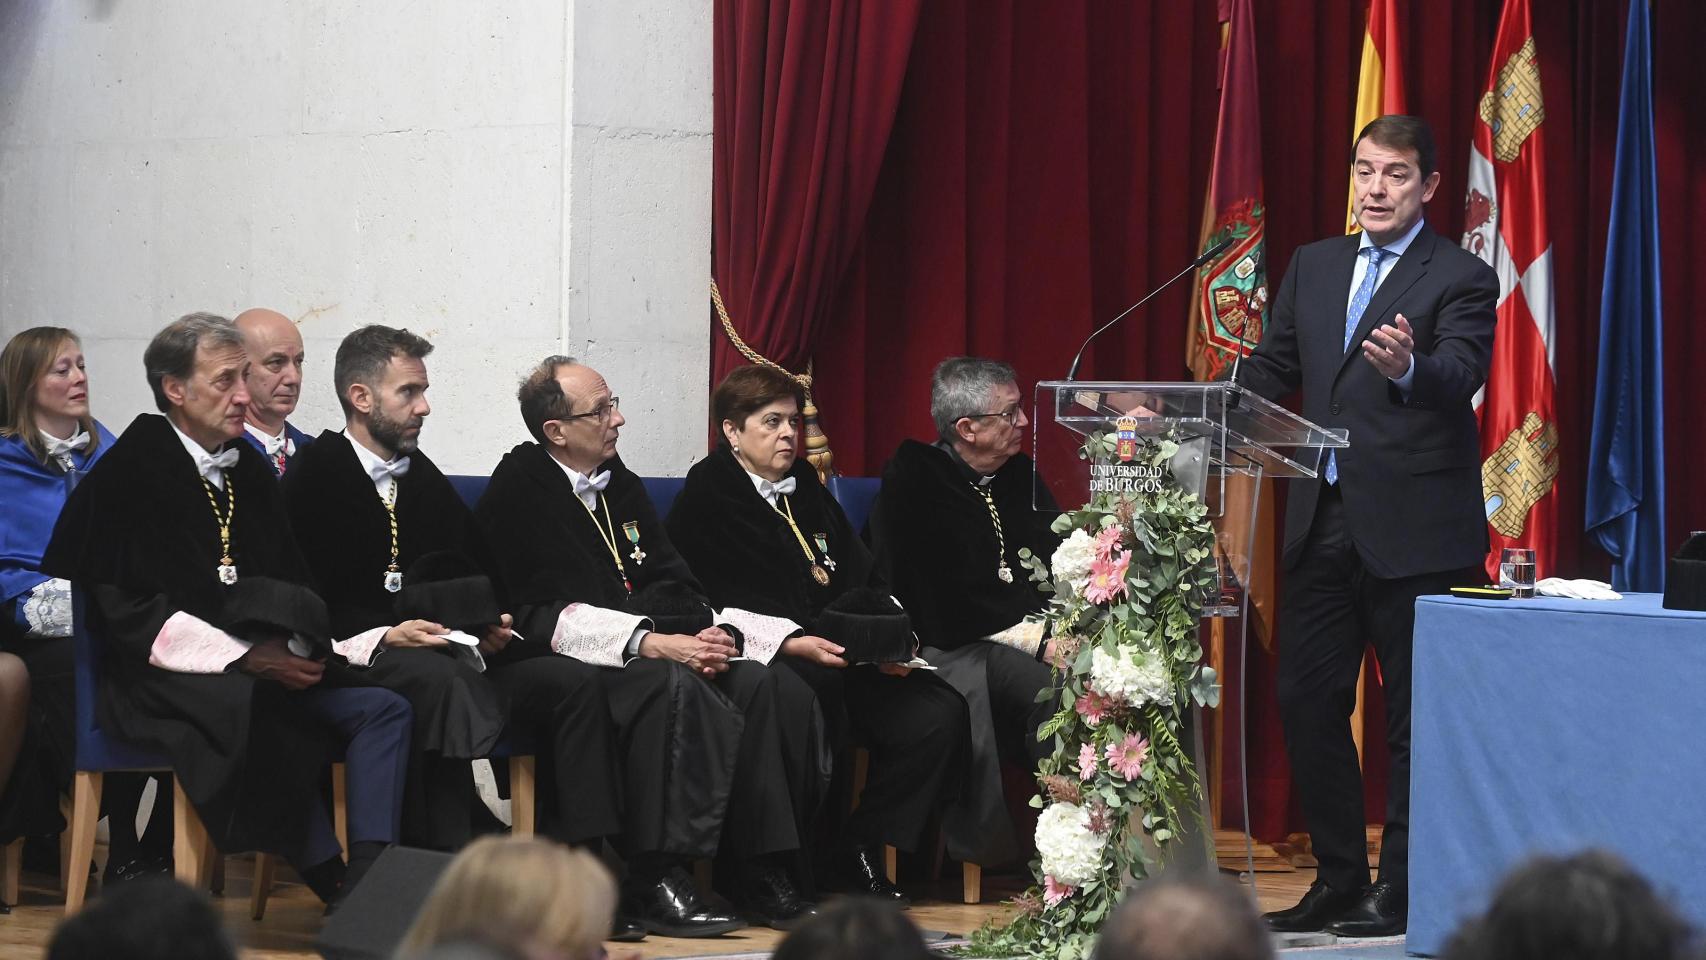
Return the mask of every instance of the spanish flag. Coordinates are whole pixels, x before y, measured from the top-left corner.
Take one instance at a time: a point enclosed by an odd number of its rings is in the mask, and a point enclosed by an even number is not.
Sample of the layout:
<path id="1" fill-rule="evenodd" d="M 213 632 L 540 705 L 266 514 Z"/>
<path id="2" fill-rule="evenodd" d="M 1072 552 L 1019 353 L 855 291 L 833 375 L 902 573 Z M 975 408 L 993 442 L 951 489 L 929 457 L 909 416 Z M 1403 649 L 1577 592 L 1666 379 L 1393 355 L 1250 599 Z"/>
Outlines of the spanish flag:
<path id="1" fill-rule="evenodd" d="M 1384 115 L 1408 113 L 1403 92 L 1403 75 L 1398 34 L 1397 0 L 1370 0 L 1360 62 L 1356 106 L 1351 135 L 1352 141 L 1368 123 Z M 1347 234 L 1358 230 L 1354 215 L 1354 176 L 1348 182 L 1347 209 Z"/>

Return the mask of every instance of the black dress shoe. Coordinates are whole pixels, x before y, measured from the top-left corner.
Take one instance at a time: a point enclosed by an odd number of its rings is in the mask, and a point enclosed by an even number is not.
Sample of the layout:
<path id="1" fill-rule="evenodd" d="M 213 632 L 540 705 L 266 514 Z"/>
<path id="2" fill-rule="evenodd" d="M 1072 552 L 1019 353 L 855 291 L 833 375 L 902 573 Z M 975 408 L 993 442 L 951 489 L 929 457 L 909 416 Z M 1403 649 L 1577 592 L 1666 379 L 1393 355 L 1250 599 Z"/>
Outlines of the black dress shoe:
<path id="1" fill-rule="evenodd" d="M 1340 891 L 1328 885 L 1325 881 L 1317 880 L 1294 907 L 1285 910 L 1267 913 L 1262 916 L 1271 931 L 1283 933 L 1303 933 L 1320 931 L 1358 904 L 1364 891 Z"/>
<path id="2" fill-rule="evenodd" d="M 620 914 L 654 935 L 684 938 L 701 938 L 718 936 L 747 927 L 746 922 L 734 915 L 715 910 L 700 903 L 691 880 L 681 869 L 675 868 L 651 885 L 633 890 L 625 897 Z"/>
<path id="3" fill-rule="evenodd" d="M 739 898 L 744 911 L 749 919 L 757 924 L 785 931 L 793 929 L 817 912 L 816 905 L 802 899 L 788 875 L 782 868 L 769 864 L 754 864 L 747 867 L 747 876 Z"/>
<path id="4" fill-rule="evenodd" d="M 643 941 L 646 936 L 646 928 L 638 922 L 619 914 L 613 920 L 611 933 L 607 940 L 615 942 L 631 943 Z"/>
<path id="5" fill-rule="evenodd" d="M 1395 936 L 1405 933 L 1407 918 L 1407 891 L 1388 880 L 1380 880 L 1371 886 L 1359 902 L 1325 927 L 1325 931 L 1339 937 L 1354 938 Z"/>
<path id="6" fill-rule="evenodd" d="M 850 852 L 843 871 L 842 887 L 848 893 L 877 899 L 904 909 L 911 905 L 906 895 L 888 879 L 881 854 L 876 849 L 865 846 L 854 846 Z"/>

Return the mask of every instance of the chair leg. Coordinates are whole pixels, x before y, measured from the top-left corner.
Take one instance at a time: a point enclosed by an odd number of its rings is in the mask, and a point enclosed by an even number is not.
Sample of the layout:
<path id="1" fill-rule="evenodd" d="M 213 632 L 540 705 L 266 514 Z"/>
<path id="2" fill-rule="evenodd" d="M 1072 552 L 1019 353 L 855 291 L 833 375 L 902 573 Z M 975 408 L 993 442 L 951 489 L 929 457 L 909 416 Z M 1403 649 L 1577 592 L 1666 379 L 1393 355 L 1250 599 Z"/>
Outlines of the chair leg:
<path id="1" fill-rule="evenodd" d="M 71 841 L 67 857 L 62 858 L 66 875 L 66 898 L 65 915 L 69 916 L 81 910 L 86 897 L 90 863 L 92 862 L 97 822 L 99 818 L 103 780 L 101 772 L 77 771 L 74 777 L 72 798 Z"/>
<path id="2" fill-rule="evenodd" d="M 210 892 L 212 896 L 223 897 L 225 890 L 225 857 L 216 854 L 210 857 L 211 863 L 211 868 L 209 872 L 210 880 Z"/>
<path id="3" fill-rule="evenodd" d="M 264 917 L 268 899 L 273 882 L 276 862 L 272 854 L 257 852 L 255 856 L 254 873 L 251 894 L 251 916 L 254 921 L 261 921 Z"/>
<path id="4" fill-rule="evenodd" d="M 963 899 L 966 904 L 976 904 L 981 902 L 981 866 L 967 861 L 963 866 Z"/>
<path id="5" fill-rule="evenodd" d="M 174 774 L 173 779 L 174 854 L 174 872 L 176 879 L 193 889 L 200 890 L 207 878 L 209 850 L 212 846 L 203 825 L 183 789 L 180 780 Z"/>
<path id="6" fill-rule="evenodd" d="M 701 896 L 707 895 L 714 890 L 713 881 L 712 860 L 708 859 L 694 860 L 693 869 L 695 884 Z"/>
<path id="7" fill-rule="evenodd" d="M 897 847 L 885 844 L 883 848 L 886 875 L 889 883 L 895 883 L 898 875 L 897 866 Z"/>
<path id="8" fill-rule="evenodd" d="M 4 867 L 0 874 L 0 903 L 10 906 L 17 904 L 19 896 L 22 852 L 24 843 L 23 838 L 18 838 L 0 850 L 4 857 Z"/>
<path id="9" fill-rule="evenodd" d="M 334 831 L 341 850 L 347 854 L 349 850 L 348 832 L 347 785 L 347 771 L 346 764 L 339 762 L 333 764 L 331 769 L 334 807 Z"/>
<path id="10" fill-rule="evenodd" d="M 536 808 L 536 760 L 534 756 L 512 756 L 509 761 L 512 823 L 512 834 L 516 836 L 532 836 L 535 832 Z"/>

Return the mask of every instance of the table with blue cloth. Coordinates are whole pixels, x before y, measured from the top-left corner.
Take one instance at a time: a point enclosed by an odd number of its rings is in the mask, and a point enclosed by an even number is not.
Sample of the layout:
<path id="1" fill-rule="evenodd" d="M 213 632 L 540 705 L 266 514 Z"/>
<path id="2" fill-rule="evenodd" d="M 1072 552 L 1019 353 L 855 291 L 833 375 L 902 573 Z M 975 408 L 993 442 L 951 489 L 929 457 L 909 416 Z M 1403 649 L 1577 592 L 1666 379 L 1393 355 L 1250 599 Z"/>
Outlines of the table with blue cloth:
<path id="1" fill-rule="evenodd" d="M 1462 920 L 1483 911 L 1501 877 L 1532 853 L 1569 854 L 1591 846 L 1611 850 L 1631 862 L 1696 923 L 1706 923 L 1706 750 L 1706 613 L 1665 610 L 1658 594 L 1630 594 L 1615 602 L 1559 599 L 1495 600 L 1425 597 L 1417 602 L 1414 631 L 1412 769 L 1408 951 L 1420 955 L 1437 955 Z"/>

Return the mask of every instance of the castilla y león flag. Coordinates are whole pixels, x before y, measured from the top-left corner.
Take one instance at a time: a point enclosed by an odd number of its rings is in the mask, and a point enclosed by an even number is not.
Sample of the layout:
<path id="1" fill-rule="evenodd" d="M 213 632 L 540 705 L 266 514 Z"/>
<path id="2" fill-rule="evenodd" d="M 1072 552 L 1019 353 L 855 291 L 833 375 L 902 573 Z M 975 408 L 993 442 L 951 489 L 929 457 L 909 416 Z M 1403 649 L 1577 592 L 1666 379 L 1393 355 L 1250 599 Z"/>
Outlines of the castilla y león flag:
<path id="1" fill-rule="evenodd" d="M 1553 257 L 1545 209 L 1543 133 L 1545 114 L 1529 0 L 1505 0 L 1486 85 L 1479 101 L 1469 165 L 1464 247 L 1491 265 L 1501 279 L 1496 332 L 1488 380 L 1477 401 L 1481 435 L 1483 492 L 1492 550 L 1487 562 L 1489 574 L 1496 574 L 1499 551 L 1508 545 L 1534 548 L 1541 577 L 1554 575 L 1558 534 L 1558 495 L 1559 457 L 1553 356 Z"/>

